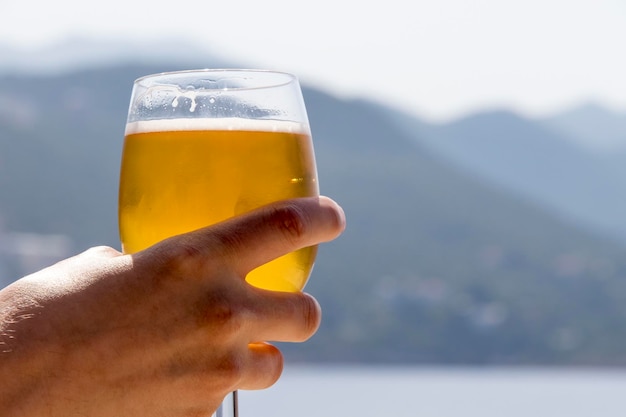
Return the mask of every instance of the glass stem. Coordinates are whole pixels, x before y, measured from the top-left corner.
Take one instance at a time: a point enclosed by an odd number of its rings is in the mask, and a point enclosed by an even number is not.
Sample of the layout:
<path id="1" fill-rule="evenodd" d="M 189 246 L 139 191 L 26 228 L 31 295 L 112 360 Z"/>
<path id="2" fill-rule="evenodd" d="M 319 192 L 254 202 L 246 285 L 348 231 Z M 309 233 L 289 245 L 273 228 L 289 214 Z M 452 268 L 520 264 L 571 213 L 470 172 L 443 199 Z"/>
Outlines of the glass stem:
<path id="1" fill-rule="evenodd" d="M 227 395 L 222 403 L 218 409 L 213 415 L 212 417 L 238 417 L 238 392 L 234 391 Z"/>

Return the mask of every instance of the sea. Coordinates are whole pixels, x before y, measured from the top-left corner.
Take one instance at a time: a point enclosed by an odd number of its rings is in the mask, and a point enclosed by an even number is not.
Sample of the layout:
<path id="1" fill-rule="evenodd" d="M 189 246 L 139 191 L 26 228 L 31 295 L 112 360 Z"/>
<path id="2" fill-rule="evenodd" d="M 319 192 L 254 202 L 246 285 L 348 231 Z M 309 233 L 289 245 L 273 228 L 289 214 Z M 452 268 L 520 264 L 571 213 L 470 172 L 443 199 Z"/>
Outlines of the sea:
<path id="1" fill-rule="evenodd" d="M 366 366 L 286 366 L 281 379 L 267 390 L 239 392 L 239 417 L 469 417 L 626 417 L 626 369 L 550 368 L 477 368 L 396 366 L 392 367 Z"/>

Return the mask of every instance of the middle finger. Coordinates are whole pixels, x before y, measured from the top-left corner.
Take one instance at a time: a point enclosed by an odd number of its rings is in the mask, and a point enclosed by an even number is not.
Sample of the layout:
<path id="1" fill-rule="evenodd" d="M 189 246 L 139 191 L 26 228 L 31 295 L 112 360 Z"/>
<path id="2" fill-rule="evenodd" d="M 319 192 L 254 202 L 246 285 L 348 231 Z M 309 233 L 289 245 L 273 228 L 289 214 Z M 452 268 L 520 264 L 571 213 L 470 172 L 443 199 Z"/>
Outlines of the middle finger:
<path id="1" fill-rule="evenodd" d="M 250 322 L 250 342 L 264 341 L 287 342 L 302 342 L 310 338 L 317 330 L 321 321 L 321 309 L 317 301 L 311 295 L 301 292 L 274 292 L 250 286 L 252 302 L 249 304 L 253 318 Z"/>

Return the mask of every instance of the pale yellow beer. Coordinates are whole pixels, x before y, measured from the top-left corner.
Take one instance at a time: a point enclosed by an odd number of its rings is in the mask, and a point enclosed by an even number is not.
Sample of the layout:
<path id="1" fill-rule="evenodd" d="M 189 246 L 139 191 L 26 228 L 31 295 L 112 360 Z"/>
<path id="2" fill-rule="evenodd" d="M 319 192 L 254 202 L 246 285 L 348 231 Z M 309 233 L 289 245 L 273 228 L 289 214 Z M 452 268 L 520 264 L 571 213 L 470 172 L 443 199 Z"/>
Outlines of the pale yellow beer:
<path id="1" fill-rule="evenodd" d="M 289 198 L 317 196 L 319 192 L 313 146 L 308 128 L 297 123 L 256 120 L 252 121 L 197 119 L 183 121 L 175 120 L 135 122 L 127 124 L 122 160 L 119 202 L 119 223 L 123 252 L 133 253 L 148 247 L 166 238 L 210 225 L 269 203 Z M 251 284 L 266 289 L 286 291 L 298 291 L 304 287 L 313 266 L 317 247 L 310 247 L 286 255 L 254 270 L 246 278 Z"/>

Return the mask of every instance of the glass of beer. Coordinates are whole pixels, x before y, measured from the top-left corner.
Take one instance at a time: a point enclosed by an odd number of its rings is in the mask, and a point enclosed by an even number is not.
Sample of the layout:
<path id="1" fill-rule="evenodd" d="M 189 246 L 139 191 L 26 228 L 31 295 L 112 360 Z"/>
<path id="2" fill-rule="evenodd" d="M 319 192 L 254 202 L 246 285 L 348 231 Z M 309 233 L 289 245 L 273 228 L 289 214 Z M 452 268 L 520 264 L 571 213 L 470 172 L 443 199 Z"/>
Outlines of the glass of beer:
<path id="1" fill-rule="evenodd" d="M 122 248 L 125 253 L 135 253 L 168 237 L 198 229 L 278 200 L 319 195 L 316 166 L 308 119 L 299 83 L 294 75 L 278 72 L 254 70 L 195 70 L 149 75 L 134 82 L 128 115 L 122 159 L 119 198 L 119 225 Z M 249 283 L 265 289 L 283 291 L 299 291 L 304 287 L 313 266 L 317 247 L 308 247 L 283 256 L 253 270 L 246 278 Z M 237 415 L 237 395 L 233 392 L 214 415 L 227 417 Z"/>

